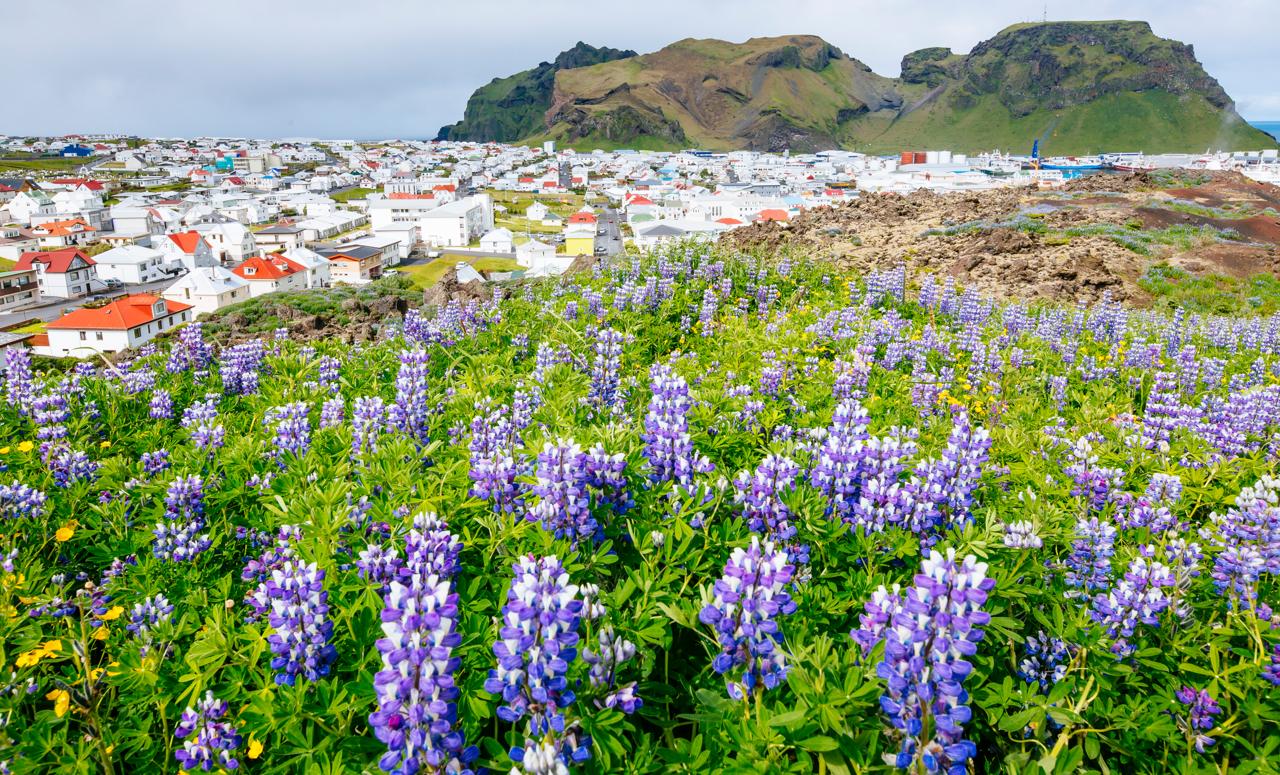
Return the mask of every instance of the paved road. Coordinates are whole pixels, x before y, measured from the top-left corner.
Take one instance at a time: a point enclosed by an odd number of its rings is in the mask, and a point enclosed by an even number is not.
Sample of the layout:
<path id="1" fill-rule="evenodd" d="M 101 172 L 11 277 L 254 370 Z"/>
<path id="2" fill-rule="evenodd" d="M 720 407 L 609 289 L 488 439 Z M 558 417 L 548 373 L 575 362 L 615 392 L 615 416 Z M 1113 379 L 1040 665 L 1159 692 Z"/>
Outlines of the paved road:
<path id="1" fill-rule="evenodd" d="M 85 300 L 84 298 L 68 300 L 50 298 L 46 300 L 41 306 L 25 309 L 12 313 L 0 315 L 0 327 L 10 325 L 22 321 L 37 319 L 47 322 L 54 320 L 69 312 L 82 306 Z M 136 285 L 127 285 L 123 288 L 113 291 L 97 291 L 106 295 L 114 296 L 126 294 L 151 293 L 165 289 L 179 278 L 167 278 L 160 281 Z"/>
<path id="2" fill-rule="evenodd" d="M 600 233 L 597 238 L 597 245 L 605 248 L 605 255 L 615 255 L 623 252 L 623 242 L 619 224 L 620 215 L 616 209 L 606 207 L 601 209 L 598 220 L 599 229 Z"/>

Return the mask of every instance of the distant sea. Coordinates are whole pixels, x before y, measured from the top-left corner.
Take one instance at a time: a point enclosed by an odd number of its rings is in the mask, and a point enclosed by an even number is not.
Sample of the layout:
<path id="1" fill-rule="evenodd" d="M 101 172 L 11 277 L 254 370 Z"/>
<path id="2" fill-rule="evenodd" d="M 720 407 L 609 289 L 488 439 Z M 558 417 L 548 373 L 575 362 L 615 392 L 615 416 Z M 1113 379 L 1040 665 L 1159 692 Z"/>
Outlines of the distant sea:
<path id="1" fill-rule="evenodd" d="M 1275 137 L 1280 138 L 1280 121 L 1252 121 L 1251 125 Z"/>

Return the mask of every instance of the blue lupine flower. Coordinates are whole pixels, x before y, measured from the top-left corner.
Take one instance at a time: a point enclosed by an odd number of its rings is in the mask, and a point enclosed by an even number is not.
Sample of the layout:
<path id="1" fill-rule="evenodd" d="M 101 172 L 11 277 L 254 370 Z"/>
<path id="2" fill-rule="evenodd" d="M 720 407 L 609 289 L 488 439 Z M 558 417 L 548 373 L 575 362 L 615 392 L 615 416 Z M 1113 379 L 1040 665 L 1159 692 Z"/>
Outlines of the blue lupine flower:
<path id="1" fill-rule="evenodd" d="M 187 477 L 179 477 L 171 484 L 166 494 L 165 522 L 158 523 L 153 531 L 156 537 L 153 547 L 153 553 L 157 558 L 180 562 L 190 560 L 210 547 L 212 542 L 208 534 L 199 533 L 205 527 L 203 500 L 203 481 L 199 475 Z"/>
<path id="2" fill-rule="evenodd" d="M 0 485 L 0 518 L 7 519 L 42 516 L 47 498 L 45 494 L 18 481 L 14 480 L 10 485 Z"/>
<path id="3" fill-rule="evenodd" d="M 748 548 L 735 547 L 726 563 L 723 577 L 715 583 L 713 601 L 701 610 L 699 620 L 714 627 L 721 650 L 711 665 L 718 674 L 725 675 L 729 697 L 746 700 L 753 692 L 774 689 L 787 678 L 786 656 L 781 649 L 783 638 L 777 618 L 793 613 L 796 607 L 787 591 L 795 571 L 784 548 L 775 548 L 775 542 L 753 535 Z"/>
<path id="4" fill-rule="evenodd" d="M 1087 520 L 1079 520 L 1075 527 L 1076 538 L 1073 542 L 1073 550 L 1067 561 L 1066 583 L 1077 590 L 1067 595 L 1074 596 L 1103 589 L 1108 586 L 1116 531 L 1113 525 L 1095 516 Z"/>
<path id="5" fill-rule="evenodd" d="M 990 615 L 981 610 L 995 581 L 986 577 L 987 566 L 970 554 L 958 565 L 952 548 L 944 556 L 934 549 L 923 562 L 912 587 L 900 594 L 882 587 L 867 605 L 862 630 L 852 633 L 866 654 L 879 640 L 885 642 L 884 657 L 877 667 L 877 675 L 887 681 L 887 690 L 880 704 L 901 740 L 895 766 L 905 770 L 921 766 L 925 772 L 964 773 L 967 761 L 976 755 L 976 745 L 963 737 L 963 725 L 972 717 L 963 683 L 973 668 L 966 658 L 974 655 Z M 932 718 L 932 726 L 925 726 L 925 718 Z"/>
<path id="6" fill-rule="evenodd" d="M 526 555 L 513 566 L 514 576 L 503 611 L 499 638 L 492 647 L 498 663 L 485 682 L 485 691 L 502 697 L 503 703 L 498 710 L 499 719 L 513 723 L 527 717 L 526 744 L 510 750 L 511 759 L 531 770 L 540 763 L 551 765 L 558 761 L 565 767 L 572 761 L 583 761 L 590 756 L 590 738 L 580 733 L 575 723 L 567 723 L 564 712 L 576 699 L 565 674 L 577 656 L 578 632 L 583 604 L 560 561 L 552 555 L 539 559 Z"/>
<path id="7" fill-rule="evenodd" d="M 198 768 L 208 772 L 217 766 L 230 770 L 236 769 L 240 764 L 232 755 L 240 746 L 242 739 L 236 727 L 222 719 L 228 711 L 228 703 L 216 699 L 212 691 L 206 691 L 205 697 L 198 702 L 195 709 L 188 707 L 183 713 L 175 731 L 175 738 L 184 740 L 182 749 L 175 752 L 175 757 L 183 769 L 190 770 Z"/>
<path id="8" fill-rule="evenodd" d="M 275 672 L 275 683 L 293 686 L 299 676 L 313 682 L 327 676 L 337 653 L 331 642 L 333 625 L 328 616 L 327 592 L 323 586 L 325 571 L 317 568 L 315 563 L 306 564 L 290 559 L 281 567 L 272 571 L 269 577 L 260 584 L 256 597 L 260 600 L 265 598 L 269 607 L 268 621 L 273 631 L 267 638 L 272 654 L 271 666 Z"/>
<path id="9" fill-rule="evenodd" d="M 1092 618 L 1105 628 L 1108 636 L 1113 639 L 1112 652 L 1119 656 L 1127 656 L 1135 650 L 1129 640 L 1134 636 L 1137 624 L 1159 625 L 1159 615 L 1169 607 L 1171 601 L 1163 588 L 1174 586 L 1173 576 L 1167 567 L 1161 563 L 1139 556 L 1133 560 L 1123 578 L 1109 589 L 1096 595 L 1093 600 Z"/>
<path id="10" fill-rule="evenodd" d="M 694 489 L 693 480 L 696 475 L 714 472 L 714 466 L 707 457 L 696 452 L 690 436 L 687 416 L 690 406 L 688 383 L 665 364 L 656 364 L 650 370 L 652 396 L 644 423 L 642 439 L 645 443 L 644 453 L 650 465 L 650 479 L 654 482 L 674 481 L 681 492 L 692 494 Z"/>
<path id="11" fill-rule="evenodd" d="M 173 404 L 170 392 L 162 389 L 157 389 L 153 391 L 149 404 L 149 417 L 152 419 L 172 419 L 173 415 Z"/>
<path id="12" fill-rule="evenodd" d="M 281 468 L 285 467 L 287 457 L 299 458 L 305 455 L 310 445 L 311 428 L 308 420 L 309 408 L 307 402 L 296 402 L 269 409 L 263 423 L 274 428 L 273 448 L 270 455 L 276 459 Z"/>
<path id="13" fill-rule="evenodd" d="M 396 381 L 396 399 L 390 409 L 389 418 L 393 426 L 421 445 L 429 442 L 429 425 L 432 409 L 428 399 L 429 353 L 424 349 L 403 350 L 400 354 L 400 365 Z"/>
<path id="14" fill-rule="evenodd" d="M 1187 717 L 1178 716 L 1178 724 L 1183 733 L 1194 740 L 1195 749 L 1203 754 L 1207 748 L 1215 744 L 1215 739 L 1205 734 L 1215 726 L 1215 717 L 1221 713 L 1221 708 L 1207 690 L 1197 690 L 1188 686 L 1183 686 L 1174 694 L 1178 701 L 1188 708 Z"/>
<path id="15" fill-rule="evenodd" d="M 782 500 L 782 496 L 794 489 L 800 469 L 796 463 L 785 456 L 770 454 L 763 459 L 753 474 L 746 471 L 741 471 L 733 483 L 736 490 L 735 502 L 742 506 L 742 516 L 751 530 L 770 538 L 784 541 L 794 536 L 797 530 L 790 524 L 791 513 L 789 508 Z"/>

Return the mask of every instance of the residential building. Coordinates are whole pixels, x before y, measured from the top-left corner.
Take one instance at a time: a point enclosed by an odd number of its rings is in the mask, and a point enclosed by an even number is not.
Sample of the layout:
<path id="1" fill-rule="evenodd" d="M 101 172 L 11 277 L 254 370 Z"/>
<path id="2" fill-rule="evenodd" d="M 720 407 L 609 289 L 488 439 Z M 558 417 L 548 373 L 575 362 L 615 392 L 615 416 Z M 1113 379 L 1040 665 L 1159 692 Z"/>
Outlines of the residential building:
<path id="1" fill-rule="evenodd" d="M 288 250 L 300 246 L 303 241 L 302 228 L 291 224 L 276 224 L 254 232 L 254 239 L 257 246 L 265 252 L 275 252 L 279 250 Z"/>
<path id="2" fill-rule="evenodd" d="M 230 270 L 238 277 L 248 282 L 250 295 L 254 297 L 278 291 L 301 290 L 307 288 L 307 274 L 303 267 L 279 254 L 272 254 L 268 256 L 252 256 Z"/>
<path id="3" fill-rule="evenodd" d="M 251 294 L 250 283 L 224 267 L 215 266 L 198 268 L 189 272 L 166 289 L 161 294 L 164 299 L 192 305 L 195 317 L 250 299 Z"/>
<path id="4" fill-rule="evenodd" d="M 62 298 L 76 298 L 91 294 L 97 281 L 95 261 L 76 248 L 69 248 L 61 250 L 24 253 L 15 266 L 15 270 L 36 270 L 40 294 L 44 296 Z"/>
<path id="5" fill-rule="evenodd" d="M 295 247 L 282 252 L 283 256 L 303 268 L 306 273 L 306 288 L 312 288 L 329 287 L 331 280 L 331 267 L 329 261 L 314 251 L 304 247 Z"/>
<path id="6" fill-rule="evenodd" d="M 31 189 L 18 192 L 8 203 L 7 208 L 11 217 L 15 222 L 26 225 L 30 225 L 34 219 L 39 220 L 40 216 L 56 218 L 56 206 L 52 198 L 46 192 L 36 189 Z"/>
<path id="7" fill-rule="evenodd" d="M 595 250 L 595 238 L 598 231 L 594 221 L 590 223 L 572 222 L 565 227 L 564 236 L 565 253 L 570 256 L 583 255 L 593 255 Z"/>
<path id="8" fill-rule="evenodd" d="M 0 272 L 0 314 L 9 313 L 40 302 L 40 296 L 37 269 L 18 269 Z"/>
<path id="9" fill-rule="evenodd" d="M 381 276 L 383 269 L 381 262 L 382 252 L 379 248 L 364 246 L 349 246 L 351 247 L 321 249 L 316 252 L 330 262 L 330 275 L 333 283 L 345 283 L 354 285 L 365 284 Z"/>
<path id="10" fill-rule="evenodd" d="M 208 244 L 215 258 L 224 263 L 232 263 L 239 262 L 254 254 L 256 247 L 254 234 L 239 221 L 222 221 L 211 223 L 196 223 L 191 228 L 201 235 Z"/>
<path id="11" fill-rule="evenodd" d="M 32 227 L 30 232 L 38 241 L 41 247 L 50 248 L 58 248 L 82 244 L 91 241 L 96 230 L 81 218 L 48 221 Z"/>
<path id="12" fill-rule="evenodd" d="M 481 249 L 497 252 L 511 253 L 514 249 L 513 234 L 507 228 L 495 228 L 481 237 L 480 242 Z"/>
<path id="13" fill-rule="evenodd" d="M 437 246 L 466 246 L 493 228 L 493 216 L 492 201 L 487 194 L 478 194 L 454 201 L 423 213 L 418 220 L 420 237 L 423 242 Z"/>
<path id="14" fill-rule="evenodd" d="M 171 267 L 183 267 L 190 270 L 200 267 L 216 266 L 218 262 L 209 245 L 197 231 L 189 231 L 155 237 L 152 241 L 152 246 L 165 254 L 167 265 Z"/>
<path id="15" fill-rule="evenodd" d="M 66 356 L 82 357 L 94 353 L 111 353 L 139 347 L 162 332 L 192 320 L 194 315 L 191 305 L 165 299 L 149 294 L 130 295 L 97 308 L 84 307 L 73 311 L 46 325 L 48 344 L 34 348 L 36 352 L 59 357 Z"/>
<path id="16" fill-rule="evenodd" d="M 153 248 L 132 244 L 118 246 L 94 257 L 99 279 L 104 281 L 113 279 L 128 284 L 138 284 L 156 281 L 168 276 L 165 271 L 166 257 L 162 252 Z"/>

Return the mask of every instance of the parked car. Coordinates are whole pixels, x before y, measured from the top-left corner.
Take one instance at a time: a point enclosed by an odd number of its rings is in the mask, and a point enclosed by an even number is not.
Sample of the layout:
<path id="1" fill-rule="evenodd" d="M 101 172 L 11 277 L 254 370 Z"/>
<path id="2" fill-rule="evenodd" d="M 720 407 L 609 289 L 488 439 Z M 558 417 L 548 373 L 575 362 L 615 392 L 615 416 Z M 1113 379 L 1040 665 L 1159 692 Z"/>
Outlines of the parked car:
<path id="1" fill-rule="evenodd" d="M 107 289 L 113 290 L 122 288 L 125 284 L 123 282 L 115 278 L 111 278 L 104 281 Z"/>

